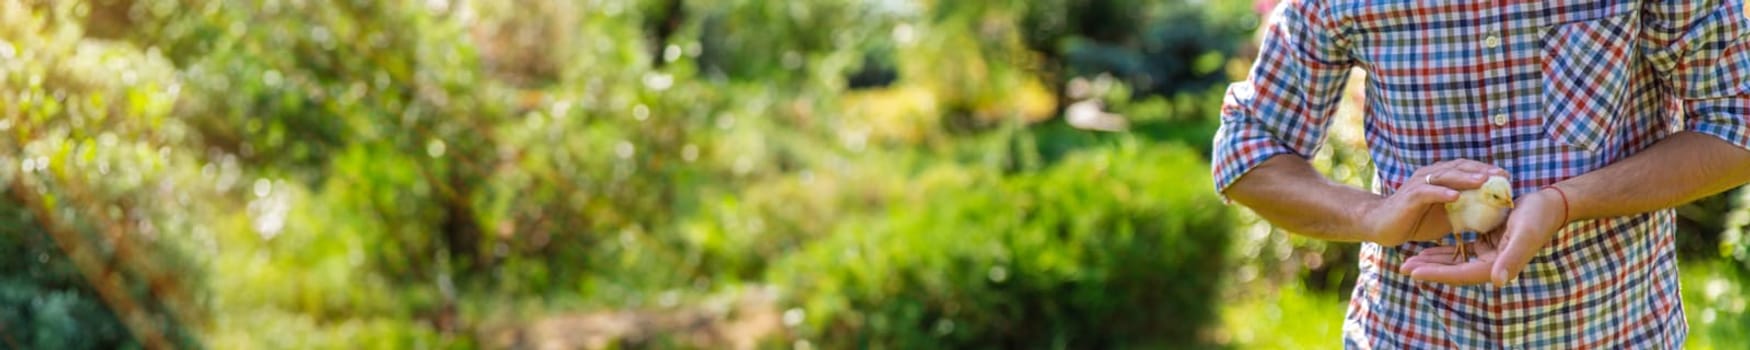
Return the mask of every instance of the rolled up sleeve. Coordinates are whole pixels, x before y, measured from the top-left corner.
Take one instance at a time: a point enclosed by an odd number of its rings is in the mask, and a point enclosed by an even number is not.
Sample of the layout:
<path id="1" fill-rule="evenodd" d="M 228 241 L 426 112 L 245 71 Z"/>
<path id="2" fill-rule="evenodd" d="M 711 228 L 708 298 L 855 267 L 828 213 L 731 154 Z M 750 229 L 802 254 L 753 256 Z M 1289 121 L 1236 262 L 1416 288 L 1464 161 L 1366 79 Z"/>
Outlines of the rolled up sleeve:
<path id="1" fill-rule="evenodd" d="M 1322 0 L 1304 0 L 1290 3 L 1272 22 L 1266 31 L 1259 55 L 1246 80 L 1229 86 L 1221 110 L 1221 125 L 1213 141 L 1212 168 L 1216 192 L 1224 194 L 1228 187 L 1268 158 L 1284 154 L 1294 154 L 1309 158 L 1318 151 L 1339 101 L 1352 64 L 1348 44 L 1343 38 L 1342 26 Z"/>
<path id="2" fill-rule="evenodd" d="M 1649 2 L 1644 12 L 1641 48 L 1656 72 L 1663 85 L 1671 89 L 1681 103 L 1686 130 L 1714 136 L 1743 148 L 1750 149 L 1750 95 L 1745 87 L 1750 81 L 1750 40 L 1743 0 L 1667 0 Z"/>

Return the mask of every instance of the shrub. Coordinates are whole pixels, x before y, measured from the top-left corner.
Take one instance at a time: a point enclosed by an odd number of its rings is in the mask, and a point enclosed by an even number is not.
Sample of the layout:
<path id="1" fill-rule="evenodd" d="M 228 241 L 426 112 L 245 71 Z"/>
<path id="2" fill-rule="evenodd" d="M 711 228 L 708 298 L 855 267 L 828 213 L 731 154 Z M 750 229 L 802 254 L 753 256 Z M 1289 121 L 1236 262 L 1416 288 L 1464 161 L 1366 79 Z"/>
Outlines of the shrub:
<path id="1" fill-rule="evenodd" d="M 813 242 L 772 269 L 772 281 L 789 289 L 792 322 L 801 315 L 800 336 L 834 347 L 864 346 L 910 348 L 989 346 L 1004 347 L 1102 347 L 1196 343 L 1199 326 L 1215 319 L 1214 300 L 1226 261 L 1229 219 L 1223 206 L 1208 189 L 1207 171 L 1196 155 L 1180 147 L 1146 147 L 1127 141 L 1120 146 L 1075 154 L 1041 172 L 1004 178 L 992 172 L 947 165 L 926 170 L 915 179 L 911 204 L 896 204 L 887 215 L 848 220 L 830 237 Z"/>
<path id="2" fill-rule="evenodd" d="M 191 218 L 210 213 L 207 190 L 191 181 L 199 173 L 189 154 L 172 151 L 182 141 L 183 125 L 168 117 L 176 92 L 172 89 L 174 70 L 158 52 L 143 52 L 124 43 L 79 41 L 79 28 L 66 24 L 76 11 L 76 4 L 27 5 L 0 1 L 0 68 L 0 146 L 0 339 L 6 347 L 66 349 L 193 346 L 197 328 L 204 323 L 205 274 L 194 272 L 200 262 L 193 257 L 212 237 L 196 229 Z"/>

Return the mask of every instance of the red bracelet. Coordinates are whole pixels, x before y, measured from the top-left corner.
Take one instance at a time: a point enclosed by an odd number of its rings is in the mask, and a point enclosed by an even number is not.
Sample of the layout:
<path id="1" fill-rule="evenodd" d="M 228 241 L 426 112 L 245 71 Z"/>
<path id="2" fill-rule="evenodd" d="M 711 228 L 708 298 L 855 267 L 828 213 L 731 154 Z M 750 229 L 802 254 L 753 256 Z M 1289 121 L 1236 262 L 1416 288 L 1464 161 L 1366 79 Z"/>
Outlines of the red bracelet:
<path id="1" fill-rule="evenodd" d="M 1562 199 L 1563 209 L 1563 215 L 1562 224 L 1565 225 L 1569 222 L 1569 207 L 1568 200 L 1564 191 L 1552 184 L 1543 188 L 1555 190 Z"/>

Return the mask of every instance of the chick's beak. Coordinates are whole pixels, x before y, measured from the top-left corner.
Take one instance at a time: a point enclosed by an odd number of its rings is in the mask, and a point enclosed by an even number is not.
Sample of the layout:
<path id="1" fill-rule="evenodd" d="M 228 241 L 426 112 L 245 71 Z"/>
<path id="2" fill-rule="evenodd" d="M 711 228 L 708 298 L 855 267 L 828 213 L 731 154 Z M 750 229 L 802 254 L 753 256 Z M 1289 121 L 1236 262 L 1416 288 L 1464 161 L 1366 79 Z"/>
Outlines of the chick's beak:
<path id="1" fill-rule="evenodd" d="M 1509 199 L 1510 200 L 1503 200 L 1505 203 L 1505 207 L 1509 209 L 1515 208 L 1514 207 L 1514 201 Z"/>

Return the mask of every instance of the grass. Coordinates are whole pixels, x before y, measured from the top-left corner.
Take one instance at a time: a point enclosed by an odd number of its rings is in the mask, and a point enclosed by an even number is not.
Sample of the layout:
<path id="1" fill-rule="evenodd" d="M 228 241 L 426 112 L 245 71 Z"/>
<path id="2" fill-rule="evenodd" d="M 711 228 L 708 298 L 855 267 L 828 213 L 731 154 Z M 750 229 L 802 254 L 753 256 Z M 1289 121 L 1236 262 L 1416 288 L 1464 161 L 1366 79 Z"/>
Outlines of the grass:
<path id="1" fill-rule="evenodd" d="M 1341 329 L 1347 303 L 1336 295 L 1308 291 L 1297 283 L 1290 283 L 1273 293 L 1267 292 L 1230 301 L 1221 307 L 1221 329 L 1213 335 L 1215 341 L 1239 349 L 1336 349 L 1342 347 Z"/>
<path id="2" fill-rule="evenodd" d="M 1685 262 L 1680 266 L 1682 293 L 1685 303 L 1685 314 L 1690 326 L 1689 342 L 1686 347 L 1692 349 L 1728 349 L 1741 348 L 1746 341 L 1750 341 L 1750 314 L 1746 314 L 1746 289 L 1743 284 L 1748 282 L 1741 268 L 1725 262 L 1708 261 L 1704 262 Z"/>
<path id="3" fill-rule="evenodd" d="M 1294 282 L 1274 292 L 1265 292 L 1228 301 L 1221 308 L 1221 325 L 1210 336 L 1218 342 L 1237 349 L 1336 349 L 1342 347 L 1341 328 L 1347 304 L 1344 296 L 1309 291 Z M 1750 313 L 1746 313 L 1747 288 L 1743 286 L 1747 281 L 1737 267 L 1717 261 L 1684 261 L 1680 267 L 1685 311 L 1690 327 L 1687 349 L 1723 349 L 1738 348 L 1750 340 Z"/>

